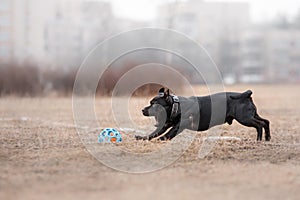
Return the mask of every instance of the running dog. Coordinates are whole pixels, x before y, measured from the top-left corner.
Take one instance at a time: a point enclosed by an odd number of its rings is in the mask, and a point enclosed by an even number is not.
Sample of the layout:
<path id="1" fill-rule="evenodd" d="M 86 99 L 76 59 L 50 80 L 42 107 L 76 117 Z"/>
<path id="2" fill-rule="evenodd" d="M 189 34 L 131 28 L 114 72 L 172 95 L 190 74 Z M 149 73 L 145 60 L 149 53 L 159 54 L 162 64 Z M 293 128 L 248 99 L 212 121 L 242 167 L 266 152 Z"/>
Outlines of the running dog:
<path id="1" fill-rule="evenodd" d="M 204 131 L 214 126 L 220 125 L 225 123 L 232 124 L 234 119 L 244 126 L 257 128 L 257 141 L 261 141 L 263 128 L 265 132 L 265 140 L 269 142 L 271 138 L 270 131 L 270 122 L 266 119 L 261 118 L 257 113 L 257 109 L 251 97 L 253 91 L 249 90 L 243 93 L 228 92 L 218 93 L 208 96 L 193 96 L 188 98 L 184 97 L 179 97 L 170 94 L 169 90 L 161 88 L 157 96 L 152 99 L 149 106 L 145 107 L 142 111 L 143 115 L 149 117 L 155 117 L 156 122 L 155 126 L 157 127 L 154 132 L 147 136 L 134 136 L 138 140 L 150 140 L 159 137 L 160 140 L 170 140 L 180 133 L 185 129 L 197 131 Z"/>

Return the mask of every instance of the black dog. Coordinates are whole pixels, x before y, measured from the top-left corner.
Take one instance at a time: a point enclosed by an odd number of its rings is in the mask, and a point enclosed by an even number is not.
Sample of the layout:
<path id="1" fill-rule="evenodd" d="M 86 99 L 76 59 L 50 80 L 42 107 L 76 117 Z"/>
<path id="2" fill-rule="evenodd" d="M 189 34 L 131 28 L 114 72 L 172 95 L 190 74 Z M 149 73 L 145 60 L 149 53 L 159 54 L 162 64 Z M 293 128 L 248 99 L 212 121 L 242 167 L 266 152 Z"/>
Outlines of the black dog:
<path id="1" fill-rule="evenodd" d="M 146 107 L 142 110 L 144 116 L 154 116 L 156 120 L 156 130 L 148 136 L 135 136 L 137 140 L 150 140 L 159 136 L 160 136 L 159 140 L 170 140 L 173 138 L 185 129 L 200 131 L 204 131 L 214 126 L 226 123 L 230 125 L 235 118 L 239 123 L 248 127 L 254 127 L 257 131 L 257 140 L 262 141 L 262 130 L 264 127 L 265 133 L 265 140 L 269 141 L 271 138 L 270 134 L 269 121 L 260 117 L 251 97 L 252 91 L 249 90 L 243 93 L 238 93 L 230 92 L 214 94 L 210 96 L 194 97 L 187 98 L 170 95 L 169 90 L 165 91 L 164 87 L 159 90 L 159 95 L 150 101 L 150 106 Z M 213 117 L 212 106 L 216 107 L 217 111 L 221 112 L 214 115 Z M 172 128 L 163 136 L 161 136 L 165 132 L 170 128 Z M 222 107 L 224 111 L 222 115 Z"/>

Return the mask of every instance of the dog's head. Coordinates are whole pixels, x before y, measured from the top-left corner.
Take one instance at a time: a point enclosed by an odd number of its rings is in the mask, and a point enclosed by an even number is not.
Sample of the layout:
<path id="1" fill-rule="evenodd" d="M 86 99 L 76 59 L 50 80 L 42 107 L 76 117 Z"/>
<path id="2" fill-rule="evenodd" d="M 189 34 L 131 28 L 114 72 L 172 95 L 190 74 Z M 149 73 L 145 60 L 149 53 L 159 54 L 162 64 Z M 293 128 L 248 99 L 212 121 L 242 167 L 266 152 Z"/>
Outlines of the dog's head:
<path id="1" fill-rule="evenodd" d="M 164 124 L 170 117 L 172 109 L 173 102 L 172 97 L 168 89 L 166 92 L 164 88 L 161 88 L 158 93 L 158 96 L 154 97 L 150 102 L 150 105 L 146 107 L 142 110 L 143 115 L 146 116 L 154 116 L 156 121 L 155 127 L 156 126 L 158 127 Z"/>

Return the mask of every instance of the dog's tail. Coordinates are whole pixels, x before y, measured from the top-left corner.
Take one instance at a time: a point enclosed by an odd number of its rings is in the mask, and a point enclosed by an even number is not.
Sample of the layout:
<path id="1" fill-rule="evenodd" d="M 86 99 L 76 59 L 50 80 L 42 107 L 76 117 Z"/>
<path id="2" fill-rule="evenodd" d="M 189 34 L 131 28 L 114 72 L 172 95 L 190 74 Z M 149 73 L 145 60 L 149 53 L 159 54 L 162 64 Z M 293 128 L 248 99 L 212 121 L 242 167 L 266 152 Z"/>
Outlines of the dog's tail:
<path id="1" fill-rule="evenodd" d="M 247 98 L 251 97 L 252 93 L 252 91 L 251 90 L 247 90 L 246 92 L 236 95 L 232 96 L 234 95 L 229 96 L 233 99 L 238 99 Z"/>

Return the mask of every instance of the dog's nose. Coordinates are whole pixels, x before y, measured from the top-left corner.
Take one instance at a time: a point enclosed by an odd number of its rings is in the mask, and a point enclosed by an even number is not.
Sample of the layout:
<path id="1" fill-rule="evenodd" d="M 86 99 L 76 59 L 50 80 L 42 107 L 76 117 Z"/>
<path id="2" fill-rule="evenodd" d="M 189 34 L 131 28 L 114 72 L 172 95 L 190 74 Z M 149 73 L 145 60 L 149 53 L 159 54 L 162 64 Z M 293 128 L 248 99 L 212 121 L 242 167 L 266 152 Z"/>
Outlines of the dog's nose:
<path id="1" fill-rule="evenodd" d="M 144 116 L 148 116 L 148 113 L 146 109 L 142 109 L 142 112 Z"/>

